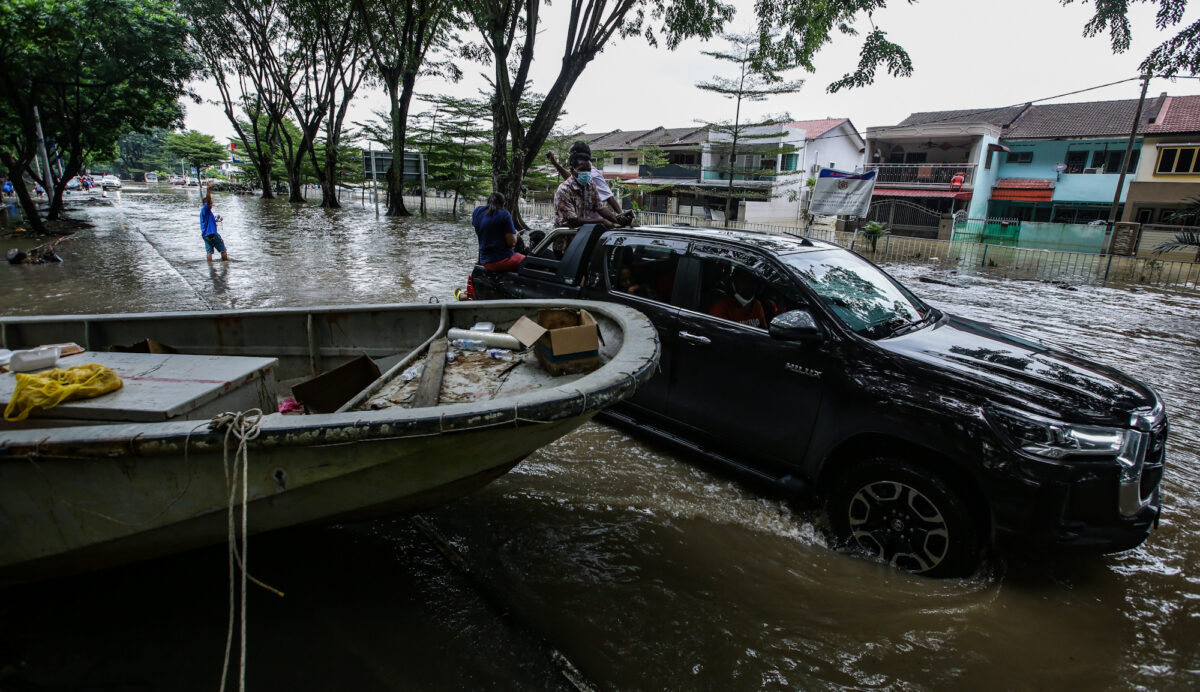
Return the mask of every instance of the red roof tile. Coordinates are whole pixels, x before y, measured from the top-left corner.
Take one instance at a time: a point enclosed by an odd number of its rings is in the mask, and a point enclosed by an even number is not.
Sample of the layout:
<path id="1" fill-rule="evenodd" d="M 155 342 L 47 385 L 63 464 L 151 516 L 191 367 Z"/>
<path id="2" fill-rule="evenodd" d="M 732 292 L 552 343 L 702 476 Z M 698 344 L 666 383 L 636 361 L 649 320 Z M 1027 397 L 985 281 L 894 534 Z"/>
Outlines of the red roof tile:
<path id="1" fill-rule="evenodd" d="M 807 139 L 812 139 L 820 136 L 844 123 L 848 122 L 848 118 L 840 118 L 836 119 L 830 119 L 799 121 L 795 121 L 784 123 L 785 126 L 802 129 L 805 130 Z"/>
<path id="2" fill-rule="evenodd" d="M 1194 96 L 1168 97 L 1154 123 L 1150 124 L 1146 129 L 1146 134 L 1159 134 L 1200 132 L 1200 95 Z"/>

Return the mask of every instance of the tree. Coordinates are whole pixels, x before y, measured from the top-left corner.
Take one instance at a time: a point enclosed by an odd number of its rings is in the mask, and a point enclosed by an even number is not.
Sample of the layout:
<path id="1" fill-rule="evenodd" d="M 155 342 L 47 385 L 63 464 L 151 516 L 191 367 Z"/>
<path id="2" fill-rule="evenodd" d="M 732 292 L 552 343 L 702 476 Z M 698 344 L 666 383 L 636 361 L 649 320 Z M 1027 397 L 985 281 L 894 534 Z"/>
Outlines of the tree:
<path id="1" fill-rule="evenodd" d="M 25 173 L 53 193 L 46 220 L 57 219 L 62 209 L 63 183 L 78 174 L 85 161 L 94 154 L 113 155 L 120 134 L 179 124 L 183 115 L 177 99 L 187 94 L 185 86 L 197 67 L 194 58 L 185 51 L 186 21 L 176 12 L 174 0 L 8 0 L 0 12 L 0 66 L 0 155 L 33 228 L 40 233 L 47 230 L 36 205 L 29 196 L 23 180 Z M 32 166 L 38 138 L 38 119 L 47 139 L 55 139 L 62 167 L 48 172 Z"/>
<path id="2" fill-rule="evenodd" d="M 455 31 L 465 26 L 458 0 L 409 0 L 405 2 L 391 2 L 387 0 L 354 0 L 354 6 L 364 28 L 369 48 L 368 55 L 390 98 L 390 138 L 385 144 L 393 153 L 393 161 L 402 162 L 407 140 L 409 111 L 418 76 L 434 76 L 451 81 L 461 79 L 461 71 L 447 54 L 452 43 L 461 43 Z M 401 175 L 388 175 L 388 216 L 406 216 L 411 213 L 405 207 L 402 194 L 403 180 Z"/>
<path id="3" fill-rule="evenodd" d="M 181 134 L 174 133 L 168 136 L 165 147 L 171 153 L 193 166 L 199 171 L 228 160 L 226 148 L 209 135 L 198 132 L 193 129 Z"/>
<path id="4" fill-rule="evenodd" d="M 1196 20 L 1154 49 L 1141 64 L 1140 71 L 1158 76 L 1169 77 L 1184 73 L 1195 76 L 1200 70 L 1200 20 Z M 1089 38 L 1108 31 L 1113 52 L 1118 54 L 1130 49 L 1132 31 L 1128 17 L 1129 1 L 1095 0 L 1095 12 L 1084 28 L 1083 35 Z M 1184 19 L 1188 0 L 1148 0 L 1158 6 L 1155 25 L 1157 29 L 1162 30 L 1179 25 Z M 1061 0 L 1064 5 L 1074 0 Z"/>
<path id="5" fill-rule="evenodd" d="M 740 175 L 743 180 L 762 179 L 773 180 L 778 174 L 783 154 L 796 150 L 794 146 L 782 146 L 777 142 L 788 134 L 781 126 L 788 118 L 768 118 L 744 122 L 742 111 L 743 104 L 765 101 L 768 97 L 796 93 L 804 85 L 802 80 L 784 81 L 781 74 L 799 65 L 784 54 L 762 57 L 759 36 L 726 34 L 722 37 L 731 45 L 726 51 L 701 51 L 705 55 L 736 65 L 735 77 L 714 76 L 711 81 L 699 82 L 695 85 L 702 90 L 716 93 L 735 102 L 734 119 L 715 123 L 706 123 L 720 144 L 712 148 L 712 155 L 720 157 L 717 169 L 728 181 L 725 196 L 725 219 L 729 220 L 736 178 Z M 777 155 L 775 167 L 751 169 L 748 163 L 749 156 L 766 152 Z M 742 192 L 737 196 L 764 199 L 768 192 Z M 737 166 L 737 155 L 746 156 L 747 165 Z M 765 140 L 778 140 L 768 144 Z"/>
<path id="6" fill-rule="evenodd" d="M 578 0 L 571 5 L 558 74 L 532 118 L 522 118 L 518 108 L 531 87 L 530 72 L 537 44 L 539 16 L 542 0 L 470 0 L 472 17 L 493 63 L 493 185 L 512 200 L 519 200 L 524 179 L 553 129 L 571 89 L 588 64 L 615 37 L 639 36 L 656 46 L 660 36 L 672 50 L 686 37 L 710 38 L 733 16 L 735 8 L 715 0 Z M 514 219 L 520 228 L 526 227 L 514 202 Z"/>
<path id="7" fill-rule="evenodd" d="M 456 219 L 459 197 L 480 198 L 490 192 L 491 178 L 489 170 L 491 140 L 490 107 L 486 101 L 479 99 L 466 99 L 447 96 L 424 96 L 421 100 L 437 104 L 436 112 L 440 114 L 427 142 L 421 144 L 427 156 L 429 174 L 427 184 L 436 189 L 454 193 L 453 214 Z"/>
<path id="8" fill-rule="evenodd" d="M 252 46 L 254 58 L 270 77 L 286 110 L 294 119 L 301 135 L 297 141 L 285 127 L 279 130 L 281 148 L 289 158 L 287 170 L 292 203 L 304 201 L 300 179 L 306 159 L 322 187 L 322 207 L 340 207 L 336 192 L 339 143 L 349 103 L 367 75 L 362 60 L 365 46 L 361 26 L 349 0 L 279 0 L 266 4 L 253 0 L 227 0 L 239 24 L 245 28 L 245 39 Z M 318 160 L 315 143 L 323 131 L 328 144 L 322 160 Z"/>
<path id="9" fill-rule="evenodd" d="M 257 26 L 278 27 L 278 6 L 274 3 L 243 4 L 221 0 L 181 0 L 180 4 L 192 24 L 191 47 L 203 62 L 205 75 L 213 79 L 221 95 L 224 113 L 233 127 L 245 155 L 257 173 L 264 198 L 274 198 L 272 179 L 274 158 L 270 147 L 284 114 L 284 98 L 266 64 L 258 55 L 252 33 Z M 243 21 L 247 15 L 255 17 L 255 22 Z M 290 66 L 282 71 L 291 73 Z"/>

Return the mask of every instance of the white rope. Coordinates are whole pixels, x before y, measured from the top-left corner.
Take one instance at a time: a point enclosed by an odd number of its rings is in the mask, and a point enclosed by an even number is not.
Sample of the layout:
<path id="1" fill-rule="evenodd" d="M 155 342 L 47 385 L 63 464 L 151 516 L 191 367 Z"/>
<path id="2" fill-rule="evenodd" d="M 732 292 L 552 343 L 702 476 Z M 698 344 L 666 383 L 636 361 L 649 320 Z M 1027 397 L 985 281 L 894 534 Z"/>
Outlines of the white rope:
<path id="1" fill-rule="evenodd" d="M 263 414 L 260 409 L 250 409 L 243 412 L 228 412 L 217 415 L 209 422 L 209 428 L 214 431 L 225 429 L 223 456 L 223 466 L 229 492 L 228 501 L 227 524 L 229 552 L 229 622 L 224 662 L 222 669 L 220 691 L 225 691 L 231 654 L 236 610 L 240 613 L 240 647 L 239 692 L 245 692 L 245 677 L 247 662 L 247 620 L 246 609 L 248 527 L 247 522 L 248 487 L 248 453 L 247 442 L 257 438 L 260 432 L 259 426 Z M 239 546 L 235 510 L 239 477 L 241 488 L 241 529 Z M 229 450 L 231 437 L 237 440 L 231 468 L 229 460 Z M 240 570 L 240 590 L 237 574 Z"/>

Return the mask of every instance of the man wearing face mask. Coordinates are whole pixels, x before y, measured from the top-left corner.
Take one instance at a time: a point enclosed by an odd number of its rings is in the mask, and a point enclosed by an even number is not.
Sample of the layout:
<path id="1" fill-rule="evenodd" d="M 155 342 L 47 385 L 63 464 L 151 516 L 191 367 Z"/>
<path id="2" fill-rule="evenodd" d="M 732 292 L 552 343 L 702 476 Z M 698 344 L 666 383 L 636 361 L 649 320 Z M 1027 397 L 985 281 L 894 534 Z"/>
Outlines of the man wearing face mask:
<path id="1" fill-rule="evenodd" d="M 756 278 L 744 268 L 736 267 L 733 272 L 732 282 L 733 292 L 722 297 L 713 303 L 708 310 L 710 315 L 723 319 L 764 329 L 768 326 L 764 310 L 761 303 L 755 295 Z"/>
<path id="2" fill-rule="evenodd" d="M 571 155 L 569 162 L 572 175 L 558 186 L 554 196 L 555 226 L 576 228 L 588 223 L 599 223 L 611 228 L 612 223 L 599 214 L 600 204 L 597 189 L 591 178 L 591 159 L 585 154 L 578 152 Z"/>
<path id="3" fill-rule="evenodd" d="M 602 172 L 593 163 L 590 168 L 591 176 L 591 181 L 595 184 L 599 199 L 598 213 L 615 225 L 626 226 L 632 222 L 632 213 L 622 211 L 619 201 L 612 191 L 605 179 Z M 589 145 L 580 139 L 572 144 L 568 153 L 568 161 L 575 153 L 581 153 L 591 158 L 591 150 Z M 547 158 L 563 179 L 569 179 L 574 173 L 561 166 L 555 158 L 553 152 L 547 152 Z"/>

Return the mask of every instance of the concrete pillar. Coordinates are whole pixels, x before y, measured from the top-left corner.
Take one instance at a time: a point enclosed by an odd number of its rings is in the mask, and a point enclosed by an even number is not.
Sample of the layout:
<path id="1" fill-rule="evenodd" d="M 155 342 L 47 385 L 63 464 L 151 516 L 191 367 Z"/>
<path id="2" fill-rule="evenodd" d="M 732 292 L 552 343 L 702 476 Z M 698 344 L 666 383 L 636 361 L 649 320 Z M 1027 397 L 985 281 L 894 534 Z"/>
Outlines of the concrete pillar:
<path id="1" fill-rule="evenodd" d="M 937 239 L 943 241 L 947 241 L 951 240 L 953 227 L 953 216 L 947 213 L 943 213 L 939 221 Z"/>

